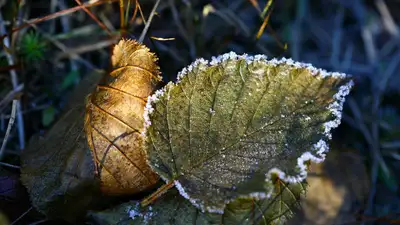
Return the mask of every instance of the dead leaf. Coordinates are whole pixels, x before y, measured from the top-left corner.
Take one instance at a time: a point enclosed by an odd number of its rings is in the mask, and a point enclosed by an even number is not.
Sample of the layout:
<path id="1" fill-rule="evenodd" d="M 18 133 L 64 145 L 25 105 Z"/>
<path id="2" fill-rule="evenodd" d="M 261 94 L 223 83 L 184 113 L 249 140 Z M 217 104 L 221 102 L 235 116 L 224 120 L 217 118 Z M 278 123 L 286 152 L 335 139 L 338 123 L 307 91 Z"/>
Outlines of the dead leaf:
<path id="1" fill-rule="evenodd" d="M 94 199 L 98 197 L 100 191 L 99 184 L 94 172 L 94 165 L 87 142 L 84 131 L 83 121 L 85 110 L 84 97 L 100 79 L 103 74 L 95 72 L 89 75 L 89 80 L 85 80 L 76 90 L 72 95 L 78 97 L 82 103 L 76 104 L 76 99 L 67 104 L 76 105 L 61 117 L 57 123 L 50 129 L 44 137 L 40 137 L 36 136 L 32 138 L 27 148 L 21 156 L 21 181 L 28 190 L 32 204 L 36 209 L 45 214 L 50 218 L 62 218 L 71 221 L 73 221 L 88 209 Z"/>
<path id="2" fill-rule="evenodd" d="M 97 172 L 101 180 L 101 188 L 103 192 L 110 194 L 127 194 L 140 192 L 153 185 L 158 181 L 158 177 L 150 168 L 146 162 L 145 153 L 142 149 L 143 144 L 142 135 L 144 121 L 143 118 L 144 108 L 147 98 L 156 88 L 161 79 L 159 75 L 159 69 L 156 63 L 157 58 L 149 49 L 133 40 L 122 40 L 115 46 L 112 58 L 113 70 L 105 83 L 97 86 L 97 90 L 88 97 L 87 106 L 87 110 L 85 118 L 85 127 L 88 141 L 96 163 L 97 168 Z"/>

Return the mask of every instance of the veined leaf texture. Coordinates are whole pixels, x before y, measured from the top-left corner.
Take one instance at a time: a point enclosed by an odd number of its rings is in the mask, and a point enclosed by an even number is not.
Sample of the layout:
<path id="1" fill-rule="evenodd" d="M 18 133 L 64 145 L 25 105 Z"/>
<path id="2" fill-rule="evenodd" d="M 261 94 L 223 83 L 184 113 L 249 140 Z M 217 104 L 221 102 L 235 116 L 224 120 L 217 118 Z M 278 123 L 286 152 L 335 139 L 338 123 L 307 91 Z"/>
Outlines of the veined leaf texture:
<path id="1" fill-rule="evenodd" d="M 263 56 L 239 56 L 234 53 L 229 53 L 209 61 L 202 59 L 196 61 L 180 73 L 176 84 L 170 83 L 150 97 L 146 107 L 146 148 L 150 165 L 166 182 L 174 182 L 181 195 L 186 198 L 203 211 L 223 213 L 226 205 L 240 197 L 246 196 L 261 199 L 268 198 L 273 191 L 265 191 L 262 186 L 275 175 L 285 182 L 296 183 L 305 180 L 307 161 L 323 161 L 327 147 L 326 141 L 331 138 L 330 130 L 339 125 L 344 98 L 350 91 L 352 82 L 347 75 L 339 73 L 331 73 L 315 68 L 308 64 L 299 63 L 289 59 L 268 60 Z"/>
<path id="2" fill-rule="evenodd" d="M 113 70 L 105 83 L 97 86 L 97 90 L 87 97 L 87 107 L 85 119 L 85 126 L 88 142 L 93 154 L 98 175 L 101 181 L 101 188 L 103 192 L 111 194 L 127 194 L 140 192 L 153 185 L 158 181 L 158 177 L 150 168 L 146 163 L 145 154 L 143 150 L 143 138 L 141 134 L 144 124 L 143 113 L 147 98 L 156 88 L 161 80 L 159 73 L 159 68 L 156 63 L 157 58 L 149 49 L 133 40 L 121 40 L 114 48 L 112 59 Z"/>
<path id="3" fill-rule="evenodd" d="M 281 180 L 277 179 L 272 183 L 275 187 L 275 192 L 271 194 L 270 198 L 259 200 L 252 198 L 240 198 L 228 204 L 224 214 L 220 214 L 203 212 L 192 204 L 179 194 L 177 190 L 171 190 L 163 196 L 156 200 L 151 206 L 143 207 L 137 202 L 133 201 L 119 205 L 111 209 L 98 212 L 90 212 L 88 216 L 99 225 L 116 224 L 122 225 L 135 224 L 158 225 L 165 224 L 184 225 L 188 224 L 205 225 L 251 225 L 258 224 L 262 225 L 279 224 L 285 224 L 291 217 L 295 208 L 299 206 L 299 198 L 305 191 L 305 183 L 284 184 Z"/>
<path id="4" fill-rule="evenodd" d="M 32 204 L 37 210 L 43 213 L 49 218 L 61 218 L 70 221 L 74 223 L 78 216 L 84 214 L 86 210 L 95 204 L 100 195 L 99 187 L 99 183 L 95 173 L 95 166 L 90 153 L 85 134 L 83 120 L 85 113 L 85 106 L 84 97 L 94 89 L 94 84 L 98 83 L 104 73 L 93 72 L 80 82 L 78 86 L 72 93 L 71 101 L 67 103 L 66 109 L 68 109 L 46 134 L 44 137 L 35 136 L 31 139 L 27 148 L 21 155 L 21 181 L 28 190 Z"/>
<path id="5" fill-rule="evenodd" d="M 268 60 L 262 55 L 251 56 L 228 53 L 207 61 L 201 58 L 179 72 L 177 83 L 170 83 L 158 90 L 161 79 L 156 56 L 143 45 L 131 40 L 122 40 L 115 46 L 112 58 L 113 70 L 107 77 L 86 99 L 86 108 L 80 104 L 59 121 L 44 141 L 38 142 L 22 156 L 22 178 L 29 191 L 36 208 L 49 215 L 60 213 L 67 206 L 71 208 L 71 216 L 87 209 L 91 199 L 85 199 L 82 187 L 90 187 L 94 194 L 100 188 L 103 193 L 114 195 L 139 193 L 154 186 L 160 176 L 165 182 L 174 184 L 177 189 L 172 189 L 149 205 L 141 207 L 137 200 L 102 212 L 90 214 L 100 224 L 116 223 L 124 224 L 282 224 L 291 215 L 300 195 L 305 192 L 304 181 L 306 177 L 308 161 L 322 162 L 328 149 L 327 142 L 331 137 L 331 130 L 340 124 L 343 103 L 353 84 L 349 76 L 339 73 L 331 73 L 288 59 Z M 76 208 L 62 201 L 66 199 L 78 203 Z M 60 145 L 63 147 L 54 152 L 48 150 Z"/>

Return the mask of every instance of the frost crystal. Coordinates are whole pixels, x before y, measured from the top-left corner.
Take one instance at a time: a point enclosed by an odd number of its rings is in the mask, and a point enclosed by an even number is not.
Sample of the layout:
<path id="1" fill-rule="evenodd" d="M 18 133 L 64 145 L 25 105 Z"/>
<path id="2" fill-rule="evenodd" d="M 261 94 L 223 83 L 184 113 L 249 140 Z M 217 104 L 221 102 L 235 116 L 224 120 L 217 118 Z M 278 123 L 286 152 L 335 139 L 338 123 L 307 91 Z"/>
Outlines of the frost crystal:
<path id="1" fill-rule="evenodd" d="M 134 219 L 139 216 L 142 214 L 140 212 L 135 210 L 136 209 L 132 209 L 132 207 L 129 207 L 128 210 L 129 217 L 132 219 Z M 139 204 L 140 203 L 137 203 L 134 208 L 137 208 Z"/>
<path id="2" fill-rule="evenodd" d="M 144 115 L 143 113 L 144 123 L 144 129 L 141 133 L 141 134 L 145 139 L 146 137 L 146 131 L 149 126 L 151 126 L 151 121 L 150 116 L 153 112 L 154 110 L 153 106 L 152 108 L 153 103 L 157 102 L 161 96 L 165 93 L 166 87 L 170 84 L 167 84 L 164 88 L 157 90 L 153 95 L 149 96 L 144 109 Z"/>
<path id="3" fill-rule="evenodd" d="M 334 97 L 335 101 L 328 106 L 328 108 L 335 117 L 335 119 L 331 121 L 324 123 L 324 127 L 325 131 L 324 132 L 326 136 L 330 139 L 331 139 L 331 130 L 339 126 L 341 122 L 341 118 L 343 107 L 343 103 L 344 105 L 345 98 L 349 93 L 351 89 L 354 84 L 353 81 L 349 81 L 346 85 L 341 86 L 338 91 L 333 97 Z"/>
<path id="4" fill-rule="evenodd" d="M 265 199 L 267 196 L 267 194 L 263 192 L 254 192 L 250 194 L 249 193 L 249 197 L 256 199 L 254 200 L 258 200 Z"/>
<path id="5" fill-rule="evenodd" d="M 191 198 L 188 194 L 184 189 L 180 183 L 179 181 L 175 180 L 174 183 L 175 186 L 179 192 L 181 196 L 189 200 L 195 207 L 199 208 L 203 212 L 208 211 L 206 212 L 222 214 L 224 213 L 224 210 L 222 210 L 218 208 L 208 207 L 204 207 L 204 205 L 200 204 L 199 203 L 196 199 Z"/>
<path id="6" fill-rule="evenodd" d="M 139 217 L 143 219 L 144 224 L 148 224 L 149 223 L 151 219 L 155 214 L 152 210 L 152 208 L 153 207 L 149 206 L 147 212 L 144 213 L 137 210 L 135 209 L 139 208 L 139 203 L 135 203 L 137 204 L 133 207 L 129 207 L 127 211 L 128 211 L 129 217 L 133 220 Z"/>
<path id="7" fill-rule="evenodd" d="M 215 109 L 214 111 L 211 107 L 209 110 L 210 114 L 214 115 L 215 113 Z"/>
<path id="8" fill-rule="evenodd" d="M 180 82 L 183 78 L 184 77 L 189 73 L 193 71 L 193 69 L 199 67 L 200 65 L 204 65 L 204 66 L 208 65 L 208 61 L 203 59 L 204 58 L 200 58 L 196 60 L 193 63 L 186 67 L 182 69 L 183 70 L 179 72 L 177 76 L 177 84 L 180 83 Z"/>
<path id="9" fill-rule="evenodd" d="M 208 61 L 202 58 L 197 59 L 193 63 L 186 67 L 181 70 L 178 74 L 177 79 L 178 84 L 185 75 L 186 75 L 199 65 L 205 65 L 214 66 L 229 60 L 238 60 L 242 59 L 246 60 L 247 64 L 250 64 L 256 62 L 264 62 L 273 66 L 283 65 L 281 64 L 293 66 L 295 68 L 304 68 L 310 71 L 311 74 L 315 76 L 318 75 L 322 78 L 327 77 L 345 78 L 349 76 L 345 74 L 337 72 L 327 72 L 326 70 L 315 68 L 312 64 L 294 61 L 293 59 L 289 58 L 284 58 L 278 59 L 274 58 L 270 60 L 267 60 L 267 56 L 260 54 L 252 56 L 246 55 L 248 54 L 239 55 L 234 52 L 229 52 L 216 57 L 212 55 L 211 61 Z"/>
<path id="10" fill-rule="evenodd" d="M 212 58 L 210 62 L 201 58 L 197 60 L 190 65 L 184 68 L 178 73 L 177 84 L 186 76 L 194 70 L 202 69 L 206 66 L 214 66 L 232 60 L 245 60 L 248 65 L 258 63 L 268 64 L 272 66 L 285 65 L 299 69 L 307 69 L 317 79 L 322 79 L 327 77 L 340 78 L 348 78 L 347 74 L 335 72 L 328 72 L 325 70 L 316 68 L 310 64 L 295 61 L 289 58 L 273 59 L 267 60 L 267 56 L 263 55 L 248 56 L 247 54 L 239 55 L 233 52 L 231 52 Z M 304 153 L 298 158 L 296 167 L 299 172 L 295 175 L 289 175 L 279 168 L 271 168 L 266 174 L 266 181 L 271 183 L 271 176 L 274 174 L 284 181 L 290 183 L 302 182 L 307 177 L 307 162 L 310 161 L 318 163 L 324 161 L 326 153 L 329 149 L 327 143 L 322 139 L 313 145 L 313 149 Z M 334 102 L 327 107 L 335 118 L 323 124 L 325 139 L 331 139 L 331 130 L 339 126 L 345 97 L 350 92 L 353 82 L 349 81 L 348 83 L 340 87 L 337 93 L 333 96 Z M 145 108 L 144 117 L 145 122 L 143 135 L 146 136 L 146 130 L 151 124 L 150 115 L 154 112 L 153 103 L 157 102 L 161 96 L 166 94 L 166 89 L 176 85 L 176 84 L 169 83 L 168 85 L 149 97 Z M 223 210 L 205 206 L 198 200 L 191 198 L 181 185 L 179 181 L 174 181 L 176 187 L 181 195 L 203 211 L 218 213 L 223 213 Z M 258 199 L 269 198 L 273 193 L 273 188 L 266 193 L 261 193 L 257 192 L 249 194 L 247 197 L 252 197 Z M 211 107 L 208 112 L 213 115 L 215 112 Z M 312 119 L 307 115 L 304 120 L 308 121 Z M 286 115 L 282 114 L 281 116 L 283 119 Z M 164 180 L 169 181 L 166 178 L 162 177 Z M 289 73 L 281 73 L 284 75 Z M 133 212 L 133 216 L 137 215 Z M 308 104 L 307 100 L 305 103 Z"/>
<path id="11" fill-rule="evenodd" d="M 311 161 L 316 163 L 320 163 L 324 161 L 325 159 L 326 154 L 325 153 L 329 151 L 329 149 L 327 144 L 324 140 L 320 140 L 315 144 L 313 146 L 313 151 L 317 154 L 315 155 L 314 155 L 310 152 L 304 152 L 297 160 L 297 168 L 299 169 L 299 173 L 297 175 L 293 176 L 286 175 L 283 171 L 278 168 L 274 168 L 270 169 L 266 175 L 266 180 L 267 182 L 271 181 L 272 174 L 274 174 L 282 180 L 289 183 L 293 183 L 302 182 L 307 176 L 307 169 L 306 162 Z"/>

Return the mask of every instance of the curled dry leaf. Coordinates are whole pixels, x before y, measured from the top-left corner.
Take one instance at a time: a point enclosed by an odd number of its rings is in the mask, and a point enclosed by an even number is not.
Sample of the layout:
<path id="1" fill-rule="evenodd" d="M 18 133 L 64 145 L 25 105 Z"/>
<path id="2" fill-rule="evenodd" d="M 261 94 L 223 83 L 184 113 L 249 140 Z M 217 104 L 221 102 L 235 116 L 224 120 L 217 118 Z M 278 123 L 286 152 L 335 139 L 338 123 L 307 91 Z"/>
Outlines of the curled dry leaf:
<path id="1" fill-rule="evenodd" d="M 101 181 L 101 188 L 104 193 L 113 194 L 126 194 L 139 192 L 156 183 L 159 177 L 147 166 L 145 153 L 142 149 L 143 141 L 141 133 L 144 125 L 143 113 L 147 98 L 155 89 L 161 80 L 159 73 L 159 69 L 156 63 L 157 58 L 149 49 L 133 40 L 122 40 L 115 46 L 112 58 L 112 62 L 114 69 L 109 75 L 104 85 L 98 85 L 96 90 L 87 98 L 87 106 L 85 120 L 85 128 L 89 145 L 92 151 L 94 159 L 96 163 L 96 169 Z"/>

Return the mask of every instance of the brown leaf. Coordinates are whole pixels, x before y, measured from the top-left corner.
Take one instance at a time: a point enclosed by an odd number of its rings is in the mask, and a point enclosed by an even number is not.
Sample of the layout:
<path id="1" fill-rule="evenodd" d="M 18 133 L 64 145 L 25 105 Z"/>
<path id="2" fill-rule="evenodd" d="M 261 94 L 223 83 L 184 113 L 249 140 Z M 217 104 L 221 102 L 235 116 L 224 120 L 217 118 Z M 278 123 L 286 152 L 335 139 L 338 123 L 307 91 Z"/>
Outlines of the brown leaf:
<path id="1" fill-rule="evenodd" d="M 156 89 L 158 84 L 161 79 L 159 75 L 159 69 L 156 63 L 157 58 L 149 49 L 133 40 L 122 40 L 115 46 L 112 58 L 112 62 L 114 69 L 109 75 L 108 80 L 102 85 L 98 85 L 97 90 L 88 96 L 86 116 L 85 117 L 85 126 L 88 142 L 97 165 L 97 172 L 101 181 L 101 188 L 103 192 L 111 194 L 122 194 L 135 193 L 143 190 L 156 183 L 159 178 L 146 163 L 145 153 L 142 149 L 143 141 L 141 133 L 143 129 L 144 120 L 143 119 L 144 108 L 148 96 Z"/>

